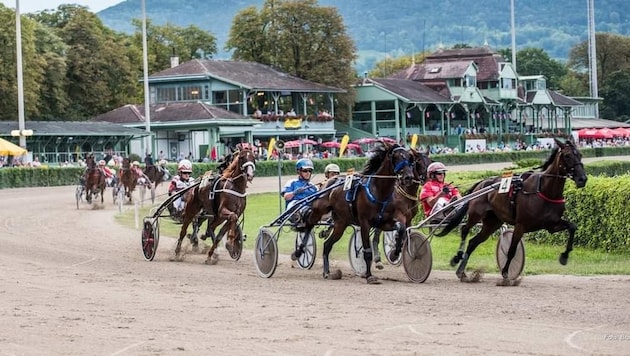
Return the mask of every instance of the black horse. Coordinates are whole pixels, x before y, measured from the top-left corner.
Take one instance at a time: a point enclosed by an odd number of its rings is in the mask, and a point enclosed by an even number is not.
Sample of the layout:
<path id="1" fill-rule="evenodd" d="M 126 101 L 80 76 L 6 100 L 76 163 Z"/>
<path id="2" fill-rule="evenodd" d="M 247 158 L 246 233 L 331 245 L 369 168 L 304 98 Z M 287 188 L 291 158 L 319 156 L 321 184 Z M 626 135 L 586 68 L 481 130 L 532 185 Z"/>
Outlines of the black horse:
<path id="1" fill-rule="evenodd" d="M 569 234 L 566 250 L 561 254 L 559 260 L 562 265 L 566 264 L 573 245 L 576 224 L 562 219 L 565 208 L 565 201 L 563 195 L 564 186 L 567 178 L 572 179 L 578 188 L 585 187 L 587 178 L 581 159 L 581 154 L 571 141 L 562 142 L 556 139 L 556 146 L 547 160 L 541 167 L 542 171 L 523 174 L 521 184 L 513 184 L 510 193 L 502 194 L 495 190 L 471 200 L 460 207 L 451 221 L 437 236 L 443 236 L 460 224 L 467 213 L 469 218 L 461 230 L 462 243 L 456 256 L 451 261 L 451 266 L 460 263 L 456 273 L 461 281 L 470 281 L 464 272 L 470 256 L 479 244 L 483 242 L 504 223 L 513 225 L 514 229 L 506 263 L 501 272 L 503 279 L 498 285 L 516 285 L 519 280 L 510 280 L 508 274 L 510 264 L 515 255 L 519 241 L 525 233 L 544 229 L 552 233 L 567 230 Z M 500 181 L 502 178 L 489 178 L 475 184 L 467 194 L 477 191 Z M 463 249 L 466 238 L 472 227 L 482 221 L 482 230 L 469 241 L 465 254 Z"/>

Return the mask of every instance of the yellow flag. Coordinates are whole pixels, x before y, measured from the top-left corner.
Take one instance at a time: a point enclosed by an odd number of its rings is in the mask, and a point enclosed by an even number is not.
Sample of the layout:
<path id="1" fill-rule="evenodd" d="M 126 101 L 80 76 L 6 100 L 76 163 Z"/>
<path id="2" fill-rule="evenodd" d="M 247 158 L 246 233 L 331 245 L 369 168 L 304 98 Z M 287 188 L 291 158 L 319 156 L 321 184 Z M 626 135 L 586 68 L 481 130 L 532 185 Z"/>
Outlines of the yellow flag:
<path id="1" fill-rule="evenodd" d="M 341 142 L 339 152 L 339 156 L 342 157 L 345 150 L 349 142 L 349 137 L 348 135 L 344 135 Z"/>
<path id="2" fill-rule="evenodd" d="M 271 138 L 269 142 L 269 144 L 267 154 L 267 160 L 269 160 L 272 154 L 273 148 L 274 150 L 275 142 L 276 142 L 275 138 Z"/>
<path id="3" fill-rule="evenodd" d="M 414 149 L 415 149 L 415 148 L 417 144 L 418 139 L 418 135 L 417 134 L 413 134 L 412 137 L 411 144 L 411 148 Z"/>

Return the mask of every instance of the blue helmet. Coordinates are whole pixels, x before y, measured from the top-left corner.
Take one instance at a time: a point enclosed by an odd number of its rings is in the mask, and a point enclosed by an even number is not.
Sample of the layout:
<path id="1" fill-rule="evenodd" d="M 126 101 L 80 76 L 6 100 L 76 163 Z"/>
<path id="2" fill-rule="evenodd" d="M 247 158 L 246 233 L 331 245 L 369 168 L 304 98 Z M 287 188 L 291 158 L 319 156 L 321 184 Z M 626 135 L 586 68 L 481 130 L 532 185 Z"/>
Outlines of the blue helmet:
<path id="1" fill-rule="evenodd" d="M 296 170 L 309 169 L 314 169 L 314 167 L 313 162 L 309 159 L 304 158 L 299 160 L 298 160 L 296 164 Z"/>

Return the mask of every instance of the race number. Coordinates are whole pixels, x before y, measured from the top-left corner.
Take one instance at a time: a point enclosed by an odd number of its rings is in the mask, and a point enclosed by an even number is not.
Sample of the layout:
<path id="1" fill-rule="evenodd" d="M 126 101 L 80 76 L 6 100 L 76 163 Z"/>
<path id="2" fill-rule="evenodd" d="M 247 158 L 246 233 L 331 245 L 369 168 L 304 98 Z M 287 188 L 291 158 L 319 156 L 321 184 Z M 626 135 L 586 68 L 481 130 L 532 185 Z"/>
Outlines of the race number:
<path id="1" fill-rule="evenodd" d="M 507 176 L 509 177 L 504 177 L 501 179 L 501 183 L 499 189 L 498 188 L 498 193 L 505 194 L 503 193 L 507 193 L 510 191 L 512 176 Z"/>
<path id="2" fill-rule="evenodd" d="M 346 174 L 346 179 L 343 183 L 343 190 L 346 191 L 350 190 L 351 187 L 352 189 L 352 179 L 354 176 L 354 170 L 350 171 L 349 169 L 347 176 Z"/>

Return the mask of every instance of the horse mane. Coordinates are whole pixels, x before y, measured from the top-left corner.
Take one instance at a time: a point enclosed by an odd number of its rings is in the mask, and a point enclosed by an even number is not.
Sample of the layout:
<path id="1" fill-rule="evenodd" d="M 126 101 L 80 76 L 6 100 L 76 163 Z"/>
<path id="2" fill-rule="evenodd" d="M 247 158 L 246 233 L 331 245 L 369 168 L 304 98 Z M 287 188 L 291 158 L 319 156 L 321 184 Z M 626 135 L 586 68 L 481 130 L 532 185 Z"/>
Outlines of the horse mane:
<path id="1" fill-rule="evenodd" d="M 222 177 L 226 179 L 232 177 L 237 171 L 240 151 L 236 151 L 232 156 L 232 160 L 230 164 L 225 168 L 222 174 Z"/>
<path id="2" fill-rule="evenodd" d="M 388 152 L 394 146 L 388 146 L 384 143 L 380 142 L 382 143 L 376 145 L 374 148 L 369 151 L 371 154 L 362 171 L 361 170 L 361 174 L 366 175 L 374 174 L 381 166 L 383 161 L 385 158 Z"/>
<path id="3" fill-rule="evenodd" d="M 551 151 L 551 153 L 547 159 L 541 166 L 537 167 L 536 168 L 536 169 L 540 169 L 543 171 L 545 171 L 554 161 L 556 156 L 560 149 L 558 146 L 555 146 Z"/>

